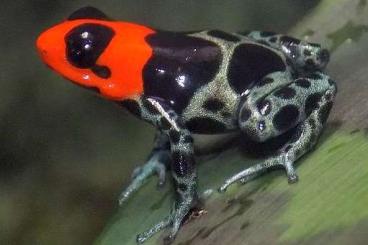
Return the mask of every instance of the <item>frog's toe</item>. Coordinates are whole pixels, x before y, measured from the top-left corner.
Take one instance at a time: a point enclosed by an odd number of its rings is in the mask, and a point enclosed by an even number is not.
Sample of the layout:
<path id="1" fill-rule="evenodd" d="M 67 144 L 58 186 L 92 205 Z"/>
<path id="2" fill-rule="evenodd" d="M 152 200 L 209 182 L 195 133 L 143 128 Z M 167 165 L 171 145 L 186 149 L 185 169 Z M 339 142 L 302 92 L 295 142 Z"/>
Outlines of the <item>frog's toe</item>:
<path id="1" fill-rule="evenodd" d="M 158 223 L 150 228 L 150 229 L 140 234 L 138 234 L 136 240 L 138 244 L 142 244 L 143 243 L 151 237 L 160 231 L 172 224 L 172 216 L 170 215 L 163 220 Z"/>
<path id="2" fill-rule="evenodd" d="M 229 186 L 237 182 L 239 182 L 243 184 L 250 180 L 252 178 L 262 173 L 269 167 L 266 160 L 266 162 L 265 163 L 261 163 L 250 167 L 240 172 L 225 180 L 224 184 L 217 190 L 220 192 L 225 192 Z"/>
<path id="3" fill-rule="evenodd" d="M 119 204 L 121 205 L 129 199 L 129 197 L 141 187 L 149 177 L 155 174 L 158 176 L 158 182 L 156 186 L 161 187 L 165 184 L 166 180 L 166 162 L 168 158 L 168 151 L 160 151 L 151 157 L 147 163 L 142 166 L 135 168 L 132 174 L 132 180 L 128 187 L 123 190 L 119 197 Z"/>
<path id="4" fill-rule="evenodd" d="M 281 164 L 284 168 L 285 168 L 288 180 L 288 183 L 291 184 L 298 182 L 298 180 L 299 178 L 293 165 L 294 165 L 293 162 L 289 161 L 286 161 Z"/>

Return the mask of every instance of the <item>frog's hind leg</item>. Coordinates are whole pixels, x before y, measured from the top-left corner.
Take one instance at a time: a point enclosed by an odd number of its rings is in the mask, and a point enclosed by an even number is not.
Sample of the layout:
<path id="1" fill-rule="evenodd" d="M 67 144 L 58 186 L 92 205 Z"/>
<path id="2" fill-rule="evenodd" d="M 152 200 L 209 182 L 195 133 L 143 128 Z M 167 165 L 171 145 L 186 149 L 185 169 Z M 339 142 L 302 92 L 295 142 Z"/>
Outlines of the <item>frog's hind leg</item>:
<path id="1" fill-rule="evenodd" d="M 268 139 L 294 128 L 295 130 L 294 134 L 288 142 L 273 156 L 260 163 L 246 169 L 238 173 L 226 180 L 219 190 L 224 192 L 228 186 L 238 181 L 242 182 L 250 178 L 263 173 L 270 168 L 281 167 L 285 168 L 289 183 L 296 182 L 298 178 L 293 165 L 295 161 L 311 149 L 316 143 L 331 109 L 336 92 L 336 85 L 328 76 L 322 73 L 316 72 L 307 77 L 297 79 L 292 83 L 275 91 L 264 98 L 257 101 L 262 104 L 266 104 L 266 99 L 271 107 L 275 105 L 277 109 L 265 109 L 261 106 L 258 110 L 250 110 L 246 102 L 240 111 L 239 122 L 241 128 L 245 131 L 247 135 L 257 141 L 265 141 Z M 246 118 L 241 114 L 246 113 Z M 270 131 L 267 133 L 263 132 Z"/>
<path id="2" fill-rule="evenodd" d="M 329 53 L 327 49 L 323 49 L 319 44 L 311 43 L 298 39 L 288 36 L 271 32 L 257 31 L 252 31 L 243 34 L 259 43 L 266 45 L 279 50 L 284 53 L 284 54 L 293 65 L 296 70 L 303 72 L 307 71 L 308 72 L 317 69 L 323 70 L 327 64 L 329 60 Z"/>
<path id="3" fill-rule="evenodd" d="M 135 168 L 132 174 L 132 180 L 128 187 L 123 190 L 119 197 L 119 204 L 121 205 L 129 199 L 129 197 L 141 187 L 149 177 L 155 174 L 158 176 L 158 181 L 157 186 L 160 187 L 165 184 L 166 176 L 166 171 L 171 162 L 170 155 L 169 141 L 168 137 L 160 132 L 156 133 L 154 147 L 150 154 L 146 163 L 142 166 Z"/>

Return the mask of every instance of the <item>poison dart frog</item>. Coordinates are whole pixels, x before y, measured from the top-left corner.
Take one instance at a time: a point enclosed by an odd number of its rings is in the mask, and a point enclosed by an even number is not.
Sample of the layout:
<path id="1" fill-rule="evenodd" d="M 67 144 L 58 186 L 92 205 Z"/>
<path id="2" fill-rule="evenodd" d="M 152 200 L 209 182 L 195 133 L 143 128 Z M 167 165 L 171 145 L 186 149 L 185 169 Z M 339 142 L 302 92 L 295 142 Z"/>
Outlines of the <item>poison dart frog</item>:
<path id="1" fill-rule="evenodd" d="M 218 30 L 209 30 L 194 32 L 174 32 L 158 30 L 141 25 L 113 20 L 94 7 L 84 7 L 71 14 L 68 19 L 42 33 L 37 40 L 37 49 L 43 61 L 51 68 L 64 77 L 81 86 L 92 89 L 104 97 L 121 105 L 136 116 L 157 128 L 157 133 L 152 151 L 145 165 L 136 169 L 131 183 L 121 194 L 119 203 L 124 203 L 142 184 L 149 176 L 157 174 L 161 185 L 165 180 L 166 170 L 170 168 L 176 194 L 176 199 L 171 212 L 153 227 L 137 236 L 137 242 L 142 243 L 165 227 L 170 229 L 167 241 L 173 240 L 190 210 L 198 204 L 197 177 L 193 146 L 193 134 L 216 134 L 238 131 L 248 140 L 266 143 L 276 137 L 291 134 L 290 138 L 272 155 L 260 163 L 246 169 L 228 178 L 218 190 L 225 191 L 228 186 L 236 182 L 242 181 L 275 167 L 283 167 L 290 183 L 296 182 L 298 177 L 293 166 L 296 160 L 312 149 L 315 145 L 331 109 L 337 90 L 335 82 L 323 71 L 329 60 L 329 52 L 318 44 L 310 43 L 287 36 L 270 32 L 252 31 L 245 33 L 228 33 Z"/>

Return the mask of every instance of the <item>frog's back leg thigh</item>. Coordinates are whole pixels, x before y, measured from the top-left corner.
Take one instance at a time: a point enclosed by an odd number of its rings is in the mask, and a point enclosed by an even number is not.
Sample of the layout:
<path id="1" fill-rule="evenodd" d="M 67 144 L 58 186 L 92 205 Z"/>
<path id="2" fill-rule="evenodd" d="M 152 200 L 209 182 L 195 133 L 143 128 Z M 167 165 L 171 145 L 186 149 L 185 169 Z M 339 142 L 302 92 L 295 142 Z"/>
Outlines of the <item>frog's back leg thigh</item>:
<path id="1" fill-rule="evenodd" d="M 290 183 L 297 181 L 297 176 L 293 166 L 294 162 L 308 151 L 311 150 L 316 143 L 321 133 L 330 111 L 337 89 L 334 81 L 332 80 L 326 75 L 322 73 L 317 72 L 309 77 L 296 79 L 294 82 L 284 88 L 295 88 L 294 86 L 305 88 L 309 87 L 310 89 L 306 96 L 300 96 L 299 100 L 303 103 L 303 112 L 299 112 L 299 116 L 304 115 L 305 119 L 297 123 L 294 134 L 288 142 L 273 156 L 260 163 L 246 169 L 227 179 L 224 184 L 220 187 L 220 191 L 225 191 L 228 186 L 238 181 L 244 182 L 250 178 L 260 174 L 264 172 L 268 169 L 276 166 L 280 166 L 285 168 L 288 178 Z M 284 120 L 283 125 L 290 127 L 294 124 L 289 122 L 288 120 Z M 267 99 L 271 99 L 274 93 L 267 98 Z M 275 93 L 282 93 L 278 89 Z M 283 111 L 282 107 L 278 112 Z"/>
<path id="2" fill-rule="evenodd" d="M 318 71 L 307 76 L 302 77 L 278 87 L 267 93 L 258 91 L 266 88 L 256 88 L 251 91 L 240 106 L 238 120 L 239 126 L 245 134 L 255 141 L 262 142 L 282 134 L 293 128 L 308 117 L 315 108 L 321 96 L 334 90 L 335 86 L 331 79 L 326 75 Z"/>
<path id="3" fill-rule="evenodd" d="M 317 68 L 322 70 L 326 66 L 329 60 L 329 52 L 318 44 L 313 43 L 309 43 L 292 37 L 280 34 L 269 32 L 255 31 L 244 34 L 248 37 L 258 42 L 279 50 L 284 53 L 295 67 L 297 69 L 304 71 L 309 71 L 313 70 Z"/>

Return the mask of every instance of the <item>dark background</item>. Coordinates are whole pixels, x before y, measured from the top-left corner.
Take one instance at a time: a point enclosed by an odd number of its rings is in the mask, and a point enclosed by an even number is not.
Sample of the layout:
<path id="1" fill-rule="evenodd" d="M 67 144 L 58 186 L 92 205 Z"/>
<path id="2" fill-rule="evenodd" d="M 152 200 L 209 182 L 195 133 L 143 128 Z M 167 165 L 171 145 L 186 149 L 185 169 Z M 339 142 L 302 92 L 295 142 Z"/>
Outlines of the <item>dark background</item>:
<path id="1" fill-rule="evenodd" d="M 231 0 L 227 1 L 213 0 L 196 1 L 192 0 L 138 0 L 90 1 L 57 1 L 41 0 L 33 1 L 19 0 L 0 5 L 0 54 L 0 80 L 1 84 L 0 97 L 0 244 L 90 244 L 101 231 L 104 225 L 117 207 L 117 197 L 122 186 L 127 183 L 131 171 L 137 164 L 142 164 L 150 148 L 153 129 L 129 115 L 119 107 L 69 83 L 46 68 L 38 58 L 35 48 L 35 40 L 41 31 L 62 20 L 79 7 L 89 5 L 97 7 L 116 19 L 140 23 L 161 29 L 174 30 L 222 29 L 228 31 L 242 31 L 250 29 L 269 30 L 277 32 L 285 32 L 305 15 L 318 1 L 291 0 L 273 1 Z"/>

